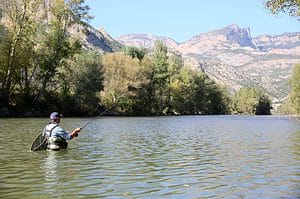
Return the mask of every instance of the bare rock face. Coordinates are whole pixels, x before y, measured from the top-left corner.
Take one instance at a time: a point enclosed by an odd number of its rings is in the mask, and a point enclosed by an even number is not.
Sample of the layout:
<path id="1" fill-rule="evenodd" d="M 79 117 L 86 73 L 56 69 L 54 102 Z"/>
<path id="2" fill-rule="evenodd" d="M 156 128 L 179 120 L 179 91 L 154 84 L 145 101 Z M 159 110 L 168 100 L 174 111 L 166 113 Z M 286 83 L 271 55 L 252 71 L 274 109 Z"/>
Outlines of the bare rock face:
<path id="1" fill-rule="evenodd" d="M 203 53 L 210 50 L 214 48 L 217 49 L 221 49 L 224 47 L 232 47 L 236 46 L 241 47 L 247 47 L 255 49 L 257 48 L 255 44 L 253 42 L 250 33 L 250 29 L 248 28 L 246 29 L 240 28 L 236 25 L 232 25 L 222 29 L 202 34 L 195 36 L 186 42 L 180 45 L 180 48 L 183 53 L 189 53 L 187 52 L 198 53 Z"/>
<path id="2" fill-rule="evenodd" d="M 280 35 L 263 35 L 252 38 L 249 28 L 241 28 L 236 25 L 230 25 L 230 26 L 217 30 L 197 35 L 187 41 L 180 44 L 170 38 L 144 34 L 125 35 L 118 38 L 116 40 L 125 45 L 129 45 L 143 47 L 152 49 L 156 40 L 160 40 L 168 47 L 170 51 L 175 52 L 182 55 L 186 66 L 196 70 L 201 70 L 207 73 L 210 78 L 226 86 L 232 91 L 236 91 L 245 86 L 257 86 L 263 88 L 272 98 L 274 103 L 281 102 L 289 93 L 288 78 L 291 76 L 293 64 L 300 63 L 300 32 L 292 33 L 287 33 Z"/>
<path id="3" fill-rule="evenodd" d="M 262 35 L 255 38 L 253 40 L 256 44 L 258 48 L 262 51 L 269 51 L 275 49 L 292 49 L 300 46 L 300 34 L 298 33 L 284 33 L 286 34 L 278 35 L 273 35 L 275 36 L 269 35 Z"/>
<path id="4" fill-rule="evenodd" d="M 83 46 L 87 49 L 93 50 L 100 53 L 104 53 L 118 51 L 122 46 L 120 43 L 115 40 L 103 29 L 96 30 L 94 28 L 87 24 L 83 25 L 81 24 L 77 24 L 72 26 L 69 30 L 69 31 L 72 36 L 73 37 L 78 39 L 82 42 Z"/>
<path id="5" fill-rule="evenodd" d="M 164 43 L 169 49 L 173 51 L 177 51 L 178 45 L 178 43 L 174 40 L 170 38 L 161 36 L 157 36 L 152 34 L 128 34 L 120 36 L 116 39 L 117 41 L 124 45 L 130 46 L 141 47 L 148 49 L 153 49 L 154 46 L 157 41 L 160 41 Z"/>

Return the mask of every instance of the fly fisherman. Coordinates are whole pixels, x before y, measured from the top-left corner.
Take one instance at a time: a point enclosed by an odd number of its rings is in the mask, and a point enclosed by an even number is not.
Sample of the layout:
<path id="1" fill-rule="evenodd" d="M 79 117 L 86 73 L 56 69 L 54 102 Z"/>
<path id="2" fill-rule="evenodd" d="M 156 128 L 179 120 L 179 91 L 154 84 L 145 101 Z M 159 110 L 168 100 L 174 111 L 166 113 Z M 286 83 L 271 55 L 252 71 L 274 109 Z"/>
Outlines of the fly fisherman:
<path id="1" fill-rule="evenodd" d="M 52 112 L 50 116 L 51 122 L 49 122 L 44 129 L 44 134 L 46 134 L 48 138 L 48 140 L 47 149 L 54 150 L 66 149 L 68 144 L 66 141 L 66 140 L 70 140 L 78 136 L 79 131 L 80 133 L 81 128 L 77 128 L 75 129 L 71 132 L 66 131 L 59 126 L 60 120 L 60 118 L 64 115 L 57 113 L 59 112 Z"/>

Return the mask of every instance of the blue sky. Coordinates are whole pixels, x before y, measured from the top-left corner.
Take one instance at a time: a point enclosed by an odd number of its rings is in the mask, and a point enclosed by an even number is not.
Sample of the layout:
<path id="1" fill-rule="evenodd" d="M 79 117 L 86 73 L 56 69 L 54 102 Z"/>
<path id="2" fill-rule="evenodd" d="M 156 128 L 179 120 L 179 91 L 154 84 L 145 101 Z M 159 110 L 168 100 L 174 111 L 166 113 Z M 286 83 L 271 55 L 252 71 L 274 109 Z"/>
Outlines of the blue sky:
<path id="1" fill-rule="evenodd" d="M 104 28 L 112 37 L 116 38 L 121 35 L 133 33 L 145 33 L 154 34 L 160 36 L 167 36 L 172 38 L 179 42 L 183 42 L 189 39 L 193 36 L 225 27 L 232 24 L 236 24 L 244 28 L 249 27 L 253 37 L 264 34 L 269 34 L 273 35 L 280 34 L 287 32 L 300 32 L 300 21 L 283 14 L 276 16 L 272 15 L 269 11 L 264 8 L 263 4 L 264 0 L 86 0 L 86 4 L 90 7 L 90 15 L 95 16 L 89 23 L 96 28 Z"/>

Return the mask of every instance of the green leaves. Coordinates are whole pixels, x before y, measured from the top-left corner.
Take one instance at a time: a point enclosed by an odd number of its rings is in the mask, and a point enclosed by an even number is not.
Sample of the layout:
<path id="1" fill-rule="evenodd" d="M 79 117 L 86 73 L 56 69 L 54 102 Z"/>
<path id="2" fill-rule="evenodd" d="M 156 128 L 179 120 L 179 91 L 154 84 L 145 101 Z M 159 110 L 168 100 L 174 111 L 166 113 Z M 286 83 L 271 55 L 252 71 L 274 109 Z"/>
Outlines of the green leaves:
<path id="1" fill-rule="evenodd" d="M 171 88 L 172 102 L 172 106 L 175 112 L 181 114 L 221 114 L 228 113 L 229 98 L 226 92 L 206 75 L 204 73 L 183 68 L 180 72 L 177 79 L 172 82 Z"/>
<path id="2" fill-rule="evenodd" d="M 144 48 L 139 48 L 131 46 L 126 46 L 122 48 L 122 50 L 124 53 L 125 54 L 131 56 L 132 58 L 136 58 L 140 60 L 142 60 L 144 58 L 146 51 Z"/>
<path id="3" fill-rule="evenodd" d="M 280 113 L 289 114 L 300 114 L 300 64 L 296 64 L 293 69 L 293 72 L 291 77 L 290 82 L 291 89 L 288 97 L 284 102 L 279 108 L 278 112 Z"/>
<path id="4" fill-rule="evenodd" d="M 300 15 L 300 1 L 298 0 L 267 0 L 265 3 L 266 8 L 270 10 L 273 14 L 278 14 L 281 12 L 287 13 L 288 14 L 293 17 L 299 17 Z"/>
<path id="5" fill-rule="evenodd" d="M 103 68 L 100 55 L 92 51 L 82 50 L 81 52 L 76 54 L 69 59 L 64 62 L 64 67 L 59 71 L 61 83 L 60 84 L 60 93 L 62 98 L 62 102 L 67 99 L 74 97 L 73 110 L 76 106 L 77 111 L 86 114 L 92 112 L 99 102 L 99 95 L 97 96 L 103 88 Z M 70 99 L 66 103 L 70 103 Z"/>
<path id="6" fill-rule="evenodd" d="M 268 96 L 266 96 L 262 90 L 258 88 L 252 87 L 241 88 L 233 97 L 232 102 L 232 109 L 233 113 L 243 114 L 268 115 L 270 114 L 271 106 L 271 101 Z"/>
<path id="7" fill-rule="evenodd" d="M 103 63 L 105 70 L 104 74 L 105 78 L 104 91 L 100 94 L 105 105 L 109 107 L 114 106 L 119 113 L 127 115 L 157 115 L 190 114 L 221 114 L 228 113 L 228 106 L 229 100 L 226 92 L 213 81 L 208 78 L 204 73 L 197 71 L 193 71 L 183 67 L 182 57 L 169 53 L 164 43 L 158 42 L 152 54 L 147 55 L 140 59 L 136 59 L 139 51 L 135 48 L 129 47 L 124 49 L 123 53 L 118 53 L 108 54 L 103 57 Z"/>
<path id="8" fill-rule="evenodd" d="M 57 107 L 60 100 L 72 97 L 69 87 L 75 87 L 74 85 L 69 85 L 61 72 L 66 65 L 67 60 L 80 51 L 81 47 L 80 42 L 71 38 L 68 31 L 70 27 L 76 23 L 84 24 L 81 20 L 89 18 L 88 13 L 88 7 L 83 5 L 85 0 L 68 0 L 70 1 L 59 0 L 46 1 L 40 0 L 28 0 L 16 1 L 2 0 L 0 6 L 0 11 L 2 18 L 0 26 L 0 33 L 1 37 L 0 46 L 0 108 L 5 107 L 14 109 L 22 113 L 35 108 L 36 113 Z M 96 74 L 101 78 L 100 71 L 96 72 L 93 64 L 85 71 L 81 73 L 86 75 L 80 76 L 82 85 L 76 85 L 77 90 L 89 90 L 98 91 L 102 89 L 101 82 L 97 82 Z M 86 79 L 91 81 L 89 83 L 85 81 Z"/>
<path id="9" fill-rule="evenodd" d="M 300 64 L 296 64 L 293 69 L 293 73 L 290 82 L 291 86 L 290 99 L 292 104 L 293 110 L 294 113 L 299 114 L 300 114 Z"/>
<path id="10" fill-rule="evenodd" d="M 70 10 L 69 12 L 73 21 L 79 23 L 80 23 L 84 20 L 88 21 L 89 20 L 93 18 L 93 17 L 88 14 L 89 9 L 90 10 L 89 6 L 85 5 L 84 6 L 85 0 L 68 0 L 66 1 L 65 1 L 67 6 Z"/>

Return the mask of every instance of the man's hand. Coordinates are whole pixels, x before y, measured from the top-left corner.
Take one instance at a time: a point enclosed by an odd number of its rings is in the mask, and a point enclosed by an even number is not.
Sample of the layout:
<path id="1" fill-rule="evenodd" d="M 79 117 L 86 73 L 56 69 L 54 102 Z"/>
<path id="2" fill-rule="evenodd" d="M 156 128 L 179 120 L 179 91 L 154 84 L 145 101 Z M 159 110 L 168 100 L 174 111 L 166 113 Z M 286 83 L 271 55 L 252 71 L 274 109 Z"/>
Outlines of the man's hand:
<path id="1" fill-rule="evenodd" d="M 71 134 L 72 134 L 72 137 L 77 137 L 79 132 L 81 131 L 81 128 L 77 128 L 73 130 Z"/>
<path id="2" fill-rule="evenodd" d="M 73 131 L 77 133 L 81 131 L 81 128 L 77 128 Z"/>

